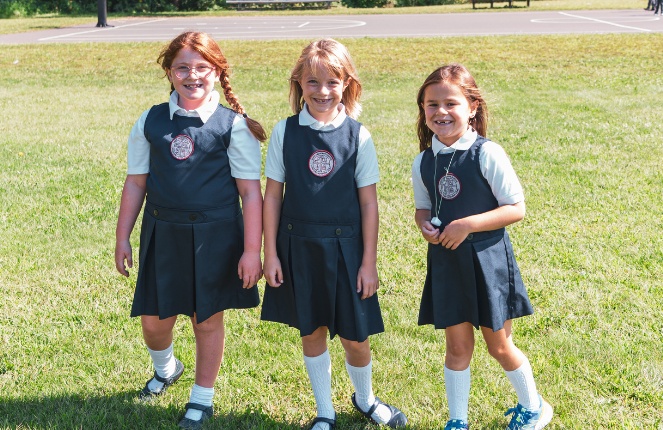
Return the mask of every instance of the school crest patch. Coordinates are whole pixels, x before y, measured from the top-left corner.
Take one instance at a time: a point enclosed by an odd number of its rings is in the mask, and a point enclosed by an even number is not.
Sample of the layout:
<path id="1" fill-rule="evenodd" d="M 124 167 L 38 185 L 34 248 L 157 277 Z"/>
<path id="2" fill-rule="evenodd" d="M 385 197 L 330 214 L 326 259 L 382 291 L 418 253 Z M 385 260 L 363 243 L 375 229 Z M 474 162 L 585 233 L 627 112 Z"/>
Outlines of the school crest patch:
<path id="1" fill-rule="evenodd" d="M 439 180 L 438 185 L 438 191 L 443 199 L 447 200 L 451 200 L 455 198 L 459 195 L 461 189 L 461 185 L 459 179 L 455 175 L 451 174 L 446 174 Z"/>
<path id="2" fill-rule="evenodd" d="M 194 151 L 194 143 L 192 139 L 186 135 L 182 134 L 175 137 L 171 142 L 170 148 L 171 154 L 175 159 L 180 160 L 186 160 L 191 156 Z"/>
<path id="3" fill-rule="evenodd" d="M 324 177 L 328 175 L 333 171 L 335 164 L 335 160 L 332 154 L 327 151 L 322 150 L 318 150 L 313 153 L 309 159 L 309 170 L 316 176 L 320 177 Z"/>

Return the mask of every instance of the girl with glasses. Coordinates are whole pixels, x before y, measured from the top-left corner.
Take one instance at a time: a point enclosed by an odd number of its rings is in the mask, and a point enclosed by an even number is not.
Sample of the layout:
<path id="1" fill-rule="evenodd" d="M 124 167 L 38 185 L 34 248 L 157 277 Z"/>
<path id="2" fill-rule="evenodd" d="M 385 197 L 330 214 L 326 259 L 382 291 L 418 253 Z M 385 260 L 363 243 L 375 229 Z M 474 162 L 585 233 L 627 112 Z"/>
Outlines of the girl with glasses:
<path id="1" fill-rule="evenodd" d="M 235 308 L 251 308 L 260 304 L 256 282 L 261 278 L 262 198 L 260 183 L 261 154 L 259 142 L 267 139 L 262 125 L 248 117 L 232 90 L 229 79 L 229 65 L 218 45 L 208 34 L 197 32 L 185 32 L 176 37 L 161 51 L 158 60 L 172 86 L 169 100 L 144 111 L 133 127 L 128 138 L 128 170 L 122 194 L 116 233 L 115 261 L 117 270 L 126 277 L 133 264 L 130 236 L 143 204 L 144 208 L 141 230 L 138 274 L 131 315 L 141 317 L 143 337 L 154 365 L 154 374 L 139 394 L 140 399 L 148 400 L 161 394 L 183 374 L 184 366 L 173 354 L 173 328 L 179 314 L 190 316 L 196 341 L 195 381 L 179 427 L 199 428 L 213 413 L 214 384 L 219 372 L 224 350 L 224 310 Z M 229 108 L 220 104 L 220 94 L 214 89 L 218 82 Z"/>

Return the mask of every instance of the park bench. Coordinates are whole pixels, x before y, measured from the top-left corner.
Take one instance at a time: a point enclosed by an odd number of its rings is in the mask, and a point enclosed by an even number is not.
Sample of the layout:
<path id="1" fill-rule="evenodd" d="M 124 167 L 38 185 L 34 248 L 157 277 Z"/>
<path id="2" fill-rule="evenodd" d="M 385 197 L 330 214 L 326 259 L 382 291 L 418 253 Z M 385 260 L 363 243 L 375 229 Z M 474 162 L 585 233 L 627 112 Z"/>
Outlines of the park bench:
<path id="1" fill-rule="evenodd" d="M 325 8 L 330 9 L 333 3 L 337 3 L 341 0 L 226 0 L 226 4 L 229 5 L 236 6 L 238 10 L 243 9 L 250 6 L 261 7 L 265 6 L 280 9 L 284 9 L 288 7 L 300 7 L 304 6 L 308 7 Z"/>
<path id="2" fill-rule="evenodd" d="M 490 3 L 490 7 L 493 8 L 493 4 L 496 2 L 508 2 L 509 7 L 511 8 L 512 6 L 512 2 L 516 0 L 472 0 L 472 3 L 473 9 L 476 9 L 476 3 Z M 530 0 L 524 0 L 522 1 L 526 1 L 526 4 L 528 8 L 530 5 Z"/>

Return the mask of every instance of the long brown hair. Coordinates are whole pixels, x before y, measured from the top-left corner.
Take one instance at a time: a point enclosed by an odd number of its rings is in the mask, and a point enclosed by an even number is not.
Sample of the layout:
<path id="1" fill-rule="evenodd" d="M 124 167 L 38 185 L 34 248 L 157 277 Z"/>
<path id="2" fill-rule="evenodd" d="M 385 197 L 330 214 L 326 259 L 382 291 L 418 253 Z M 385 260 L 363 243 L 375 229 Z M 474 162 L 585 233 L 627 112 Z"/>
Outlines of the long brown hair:
<path id="1" fill-rule="evenodd" d="M 463 64 L 453 63 L 438 68 L 429 75 L 420 88 L 417 97 L 418 115 L 416 127 L 419 140 L 420 152 L 431 146 L 432 138 L 434 134 L 426 124 L 426 119 L 423 104 L 426 88 L 431 85 L 442 83 L 458 86 L 470 105 L 477 101 L 477 108 L 476 113 L 473 117 L 469 119 L 469 124 L 482 136 L 486 136 L 487 129 L 488 115 L 486 103 L 473 77 Z"/>
<path id="2" fill-rule="evenodd" d="M 347 86 L 343 92 L 342 101 L 347 115 L 355 119 L 360 115 L 361 111 L 360 99 L 362 90 L 361 84 L 354 64 L 346 47 L 335 40 L 327 38 L 312 42 L 304 48 L 291 73 L 290 82 L 290 93 L 289 98 L 292 111 L 296 114 L 302 111 L 304 105 L 303 92 L 300 81 L 305 73 L 309 72 L 314 75 L 317 70 L 324 70 L 343 81 Z"/>
<path id="3" fill-rule="evenodd" d="M 215 67 L 220 77 L 220 84 L 222 88 L 225 99 L 234 111 L 244 116 L 250 131 L 259 141 L 265 141 L 267 137 L 265 131 L 259 122 L 249 117 L 233 92 L 230 83 L 230 66 L 225 56 L 222 52 L 217 42 L 209 35 L 203 32 L 183 32 L 162 49 L 157 60 L 165 72 L 171 68 L 173 60 L 181 49 L 185 48 L 189 48 L 196 51 Z M 171 82 L 171 92 L 174 88 Z"/>

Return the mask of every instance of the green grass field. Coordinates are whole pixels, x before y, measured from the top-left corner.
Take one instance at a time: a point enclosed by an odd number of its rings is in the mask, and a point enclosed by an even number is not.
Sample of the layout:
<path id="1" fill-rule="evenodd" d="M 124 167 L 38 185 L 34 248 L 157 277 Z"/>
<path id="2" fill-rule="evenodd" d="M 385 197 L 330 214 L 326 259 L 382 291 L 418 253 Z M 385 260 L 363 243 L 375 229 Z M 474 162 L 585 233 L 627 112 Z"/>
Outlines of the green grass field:
<path id="1" fill-rule="evenodd" d="M 505 146 L 525 188 L 528 212 L 525 220 L 509 230 L 536 313 L 514 323 L 514 339 L 531 361 L 539 389 L 556 410 L 551 429 L 663 429 L 663 221 L 662 124 L 663 98 L 663 34 L 615 35 L 521 36 L 411 39 L 342 39 L 353 55 L 364 83 L 362 123 L 372 132 L 378 151 L 382 179 L 378 187 L 381 218 L 379 250 L 380 295 L 387 332 L 372 337 L 375 394 L 405 410 L 414 430 L 442 429 L 448 417 L 443 381 L 444 333 L 416 324 L 425 267 L 425 244 L 414 224 L 409 169 L 418 149 L 414 128 L 416 92 L 424 78 L 441 63 L 462 62 L 473 72 L 489 101 L 489 137 Z M 176 327 L 176 353 L 188 368 L 181 381 L 151 405 L 138 403 L 134 397 L 152 373 L 137 319 L 128 318 L 135 278 L 125 279 L 113 269 L 114 230 L 126 163 L 126 141 L 130 127 L 144 109 L 166 100 L 169 88 L 155 62 L 161 43 L 2 46 L 0 64 L 0 232 L 0 429 L 170 429 L 179 421 L 193 381 L 194 344 L 189 322 L 182 318 Z M 259 321 L 259 309 L 226 312 L 227 348 L 215 395 L 216 415 L 206 429 L 299 429 L 316 415 L 296 330 Z M 287 114 L 287 77 L 303 45 L 303 41 L 220 41 L 233 67 L 233 88 L 248 112 L 269 130 Z M 505 427 L 504 410 L 515 405 L 517 396 L 478 336 L 474 359 L 470 412 L 471 428 L 494 429 Z M 333 361 L 333 388 L 340 429 L 374 429 L 351 406 L 352 388 L 344 368 L 341 344 L 336 340 L 330 344 Z"/>

